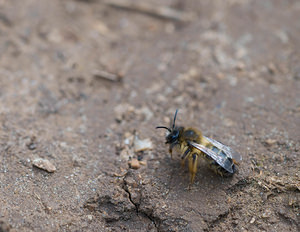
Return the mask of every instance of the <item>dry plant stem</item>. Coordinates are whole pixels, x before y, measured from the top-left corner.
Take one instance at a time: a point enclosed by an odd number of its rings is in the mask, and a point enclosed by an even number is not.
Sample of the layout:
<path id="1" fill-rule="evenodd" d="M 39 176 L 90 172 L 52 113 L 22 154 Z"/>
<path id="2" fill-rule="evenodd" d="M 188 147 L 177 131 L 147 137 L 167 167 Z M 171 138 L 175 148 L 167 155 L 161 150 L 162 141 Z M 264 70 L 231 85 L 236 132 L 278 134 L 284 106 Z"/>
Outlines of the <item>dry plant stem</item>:
<path id="1" fill-rule="evenodd" d="M 98 71 L 94 71 L 93 76 L 98 79 L 102 79 L 112 82 L 120 82 L 122 79 L 122 75 L 118 74 L 116 74 L 108 72 L 101 70 L 96 70 Z"/>
<path id="2" fill-rule="evenodd" d="M 155 6 L 151 4 L 144 2 L 135 2 L 127 0 L 108 0 L 110 1 L 106 1 L 106 4 L 113 7 L 121 9 L 133 11 L 141 13 L 150 15 L 155 17 L 162 18 L 170 20 L 185 22 L 190 22 L 194 18 L 194 14 L 181 11 L 180 11 L 164 6 Z"/>

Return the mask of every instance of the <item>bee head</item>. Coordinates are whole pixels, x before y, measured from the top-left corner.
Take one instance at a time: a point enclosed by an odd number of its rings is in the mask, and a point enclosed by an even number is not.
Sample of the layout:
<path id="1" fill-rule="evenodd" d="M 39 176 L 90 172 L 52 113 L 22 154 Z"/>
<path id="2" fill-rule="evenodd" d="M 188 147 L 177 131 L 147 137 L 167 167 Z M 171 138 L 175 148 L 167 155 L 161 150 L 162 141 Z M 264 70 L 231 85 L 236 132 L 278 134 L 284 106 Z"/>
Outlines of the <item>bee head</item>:
<path id="1" fill-rule="evenodd" d="M 176 128 L 174 128 L 166 137 L 166 144 L 171 144 L 177 141 L 179 136 L 179 130 Z"/>
<path id="2" fill-rule="evenodd" d="M 167 134 L 166 139 L 166 144 L 170 143 L 171 144 L 177 141 L 179 136 L 179 130 L 176 126 L 175 128 L 175 123 L 178 110 L 179 109 L 177 109 L 174 116 L 173 123 L 171 127 L 172 128 L 170 128 L 163 126 L 157 126 L 156 129 L 161 128 L 168 130 L 169 133 Z"/>

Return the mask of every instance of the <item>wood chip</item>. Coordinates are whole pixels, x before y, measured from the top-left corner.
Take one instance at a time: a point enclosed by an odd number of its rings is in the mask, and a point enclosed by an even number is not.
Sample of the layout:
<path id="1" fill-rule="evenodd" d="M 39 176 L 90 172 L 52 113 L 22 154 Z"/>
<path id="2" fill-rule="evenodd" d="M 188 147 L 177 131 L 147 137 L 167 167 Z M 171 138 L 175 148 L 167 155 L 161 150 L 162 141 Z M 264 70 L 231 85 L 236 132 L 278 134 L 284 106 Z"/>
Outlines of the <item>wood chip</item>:
<path id="1" fill-rule="evenodd" d="M 56 171 L 56 167 L 48 160 L 46 159 L 38 158 L 33 160 L 33 166 L 37 167 L 38 168 L 46 171 L 50 173 L 52 173 Z"/>

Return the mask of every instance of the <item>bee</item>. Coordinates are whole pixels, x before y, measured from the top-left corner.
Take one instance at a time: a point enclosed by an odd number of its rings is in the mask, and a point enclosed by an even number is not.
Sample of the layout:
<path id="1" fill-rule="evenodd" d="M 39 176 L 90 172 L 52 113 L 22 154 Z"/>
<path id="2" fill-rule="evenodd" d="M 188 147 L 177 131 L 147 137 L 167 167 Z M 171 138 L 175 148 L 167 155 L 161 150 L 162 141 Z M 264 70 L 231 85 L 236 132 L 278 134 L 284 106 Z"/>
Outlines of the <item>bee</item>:
<path id="1" fill-rule="evenodd" d="M 202 157 L 207 161 L 211 169 L 216 173 L 222 176 L 231 176 L 238 171 L 237 170 L 238 161 L 241 161 L 242 159 L 241 155 L 229 147 L 215 140 L 202 135 L 201 131 L 191 127 L 189 128 L 185 128 L 181 126 L 175 126 L 176 117 L 177 117 L 178 110 L 176 110 L 173 121 L 173 123 L 170 127 L 162 126 L 157 126 L 156 129 L 162 128 L 167 130 L 166 140 L 165 144 L 169 144 L 169 152 L 172 158 L 172 151 L 174 147 L 179 147 L 181 154 L 181 162 L 182 166 L 184 165 L 186 160 L 188 160 L 188 165 L 190 176 L 190 184 L 193 184 L 197 170 L 198 162 L 199 158 Z"/>

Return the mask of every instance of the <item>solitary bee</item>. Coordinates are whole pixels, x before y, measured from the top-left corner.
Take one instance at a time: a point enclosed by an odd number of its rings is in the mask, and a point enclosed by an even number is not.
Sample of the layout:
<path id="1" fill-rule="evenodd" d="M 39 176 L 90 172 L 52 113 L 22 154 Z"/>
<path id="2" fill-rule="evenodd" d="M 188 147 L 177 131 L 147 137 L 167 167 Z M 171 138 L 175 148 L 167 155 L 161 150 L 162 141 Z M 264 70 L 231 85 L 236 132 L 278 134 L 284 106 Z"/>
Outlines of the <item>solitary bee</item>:
<path id="1" fill-rule="evenodd" d="M 159 126 L 155 128 L 162 128 L 168 131 L 165 144 L 169 144 L 169 151 L 172 157 L 172 151 L 174 147 L 179 146 L 182 155 L 181 160 L 182 166 L 188 158 L 188 163 L 190 175 L 190 183 L 192 184 L 194 181 L 195 175 L 197 171 L 198 161 L 199 157 L 201 156 L 205 158 L 213 171 L 218 174 L 222 176 L 232 176 L 237 170 L 236 166 L 242 158 L 239 153 L 236 152 L 230 148 L 215 140 L 204 136 L 202 134 L 200 131 L 194 128 L 186 128 L 179 126 L 175 126 L 175 123 L 178 110 L 176 110 L 174 118 L 173 123 L 170 128 L 163 126 Z"/>

